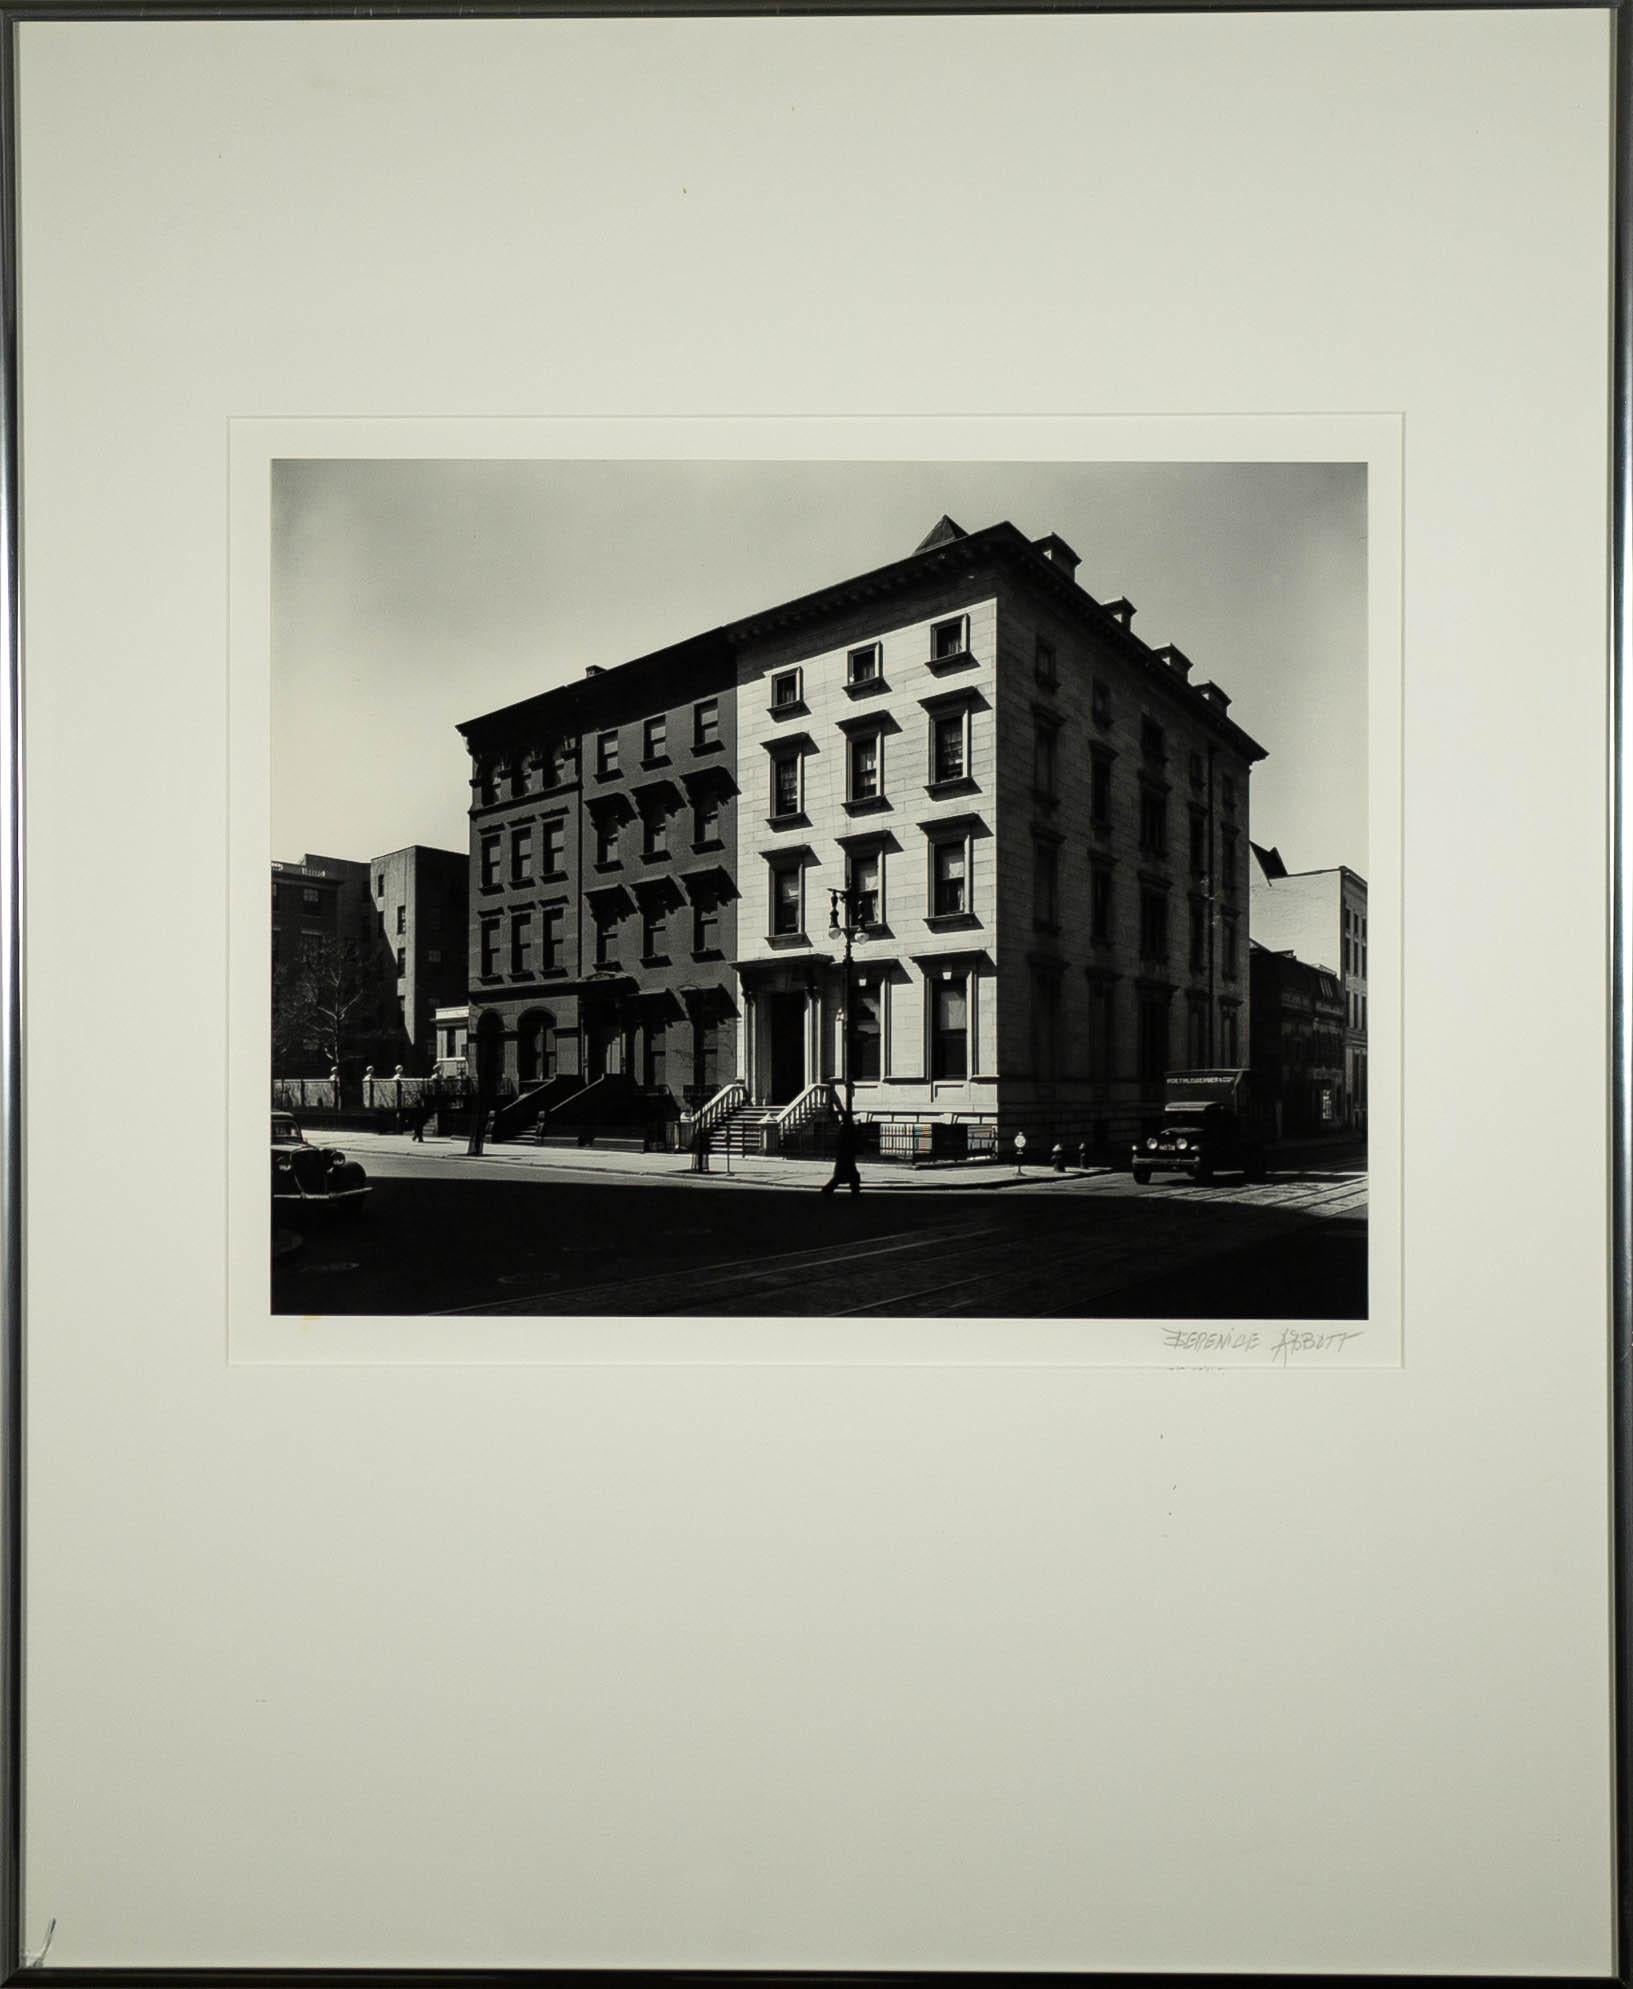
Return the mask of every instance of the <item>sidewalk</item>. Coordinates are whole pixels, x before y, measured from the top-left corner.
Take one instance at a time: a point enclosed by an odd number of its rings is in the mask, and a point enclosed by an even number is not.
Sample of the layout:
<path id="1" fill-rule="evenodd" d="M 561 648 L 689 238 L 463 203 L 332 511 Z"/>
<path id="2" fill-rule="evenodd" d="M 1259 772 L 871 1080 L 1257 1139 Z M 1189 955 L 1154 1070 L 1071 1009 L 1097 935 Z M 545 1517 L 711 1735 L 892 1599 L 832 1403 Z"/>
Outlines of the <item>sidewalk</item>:
<path id="1" fill-rule="evenodd" d="M 490 1142 L 472 1167 L 535 1172 L 561 1171 L 689 1182 L 817 1191 L 832 1172 L 830 1162 L 714 1154 L 707 1173 L 695 1173 L 691 1155 L 671 1152 L 646 1153 L 571 1147 L 537 1147 L 527 1143 Z M 1048 1165 L 1029 1165 L 1019 1174 L 1012 1162 L 937 1163 L 923 1166 L 863 1160 L 858 1166 L 864 1189 L 903 1192 L 961 1192 L 1057 1185 L 1112 1173 L 1111 1167 L 1070 1168 L 1057 1176 Z M 432 1135 L 417 1143 L 397 1134 L 338 1132 L 321 1136 L 322 1141 L 367 1162 L 372 1155 L 467 1157 L 465 1139 Z"/>

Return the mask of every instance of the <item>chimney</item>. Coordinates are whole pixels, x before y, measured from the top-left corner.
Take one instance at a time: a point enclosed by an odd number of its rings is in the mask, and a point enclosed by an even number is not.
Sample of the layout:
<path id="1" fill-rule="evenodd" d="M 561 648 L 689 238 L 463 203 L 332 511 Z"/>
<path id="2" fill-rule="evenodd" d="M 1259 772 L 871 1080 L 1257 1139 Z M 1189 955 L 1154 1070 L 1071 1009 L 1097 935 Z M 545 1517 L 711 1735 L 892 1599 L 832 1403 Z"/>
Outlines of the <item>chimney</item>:
<path id="1" fill-rule="evenodd" d="M 1130 627 L 1136 610 L 1134 604 L 1125 597 L 1120 597 L 1112 601 L 1103 604 L 1105 611 L 1120 623 L 1125 629 Z"/>
<path id="2" fill-rule="evenodd" d="M 598 677 L 605 674 L 604 666 L 592 665 L 586 666 L 585 672 L 585 677 L 590 678 Z"/>
<path id="3" fill-rule="evenodd" d="M 1036 549 L 1068 579 L 1074 579 L 1080 561 L 1079 557 L 1067 543 L 1057 535 L 1051 533 L 1033 542 Z"/>
<path id="4" fill-rule="evenodd" d="M 1231 699 L 1222 689 L 1212 682 L 1206 682 L 1197 687 L 1203 697 L 1223 712 L 1230 706 Z"/>
<path id="5" fill-rule="evenodd" d="M 1191 661 L 1176 645 L 1164 645 L 1153 652 L 1156 658 L 1184 680 L 1188 680 L 1193 666 Z"/>

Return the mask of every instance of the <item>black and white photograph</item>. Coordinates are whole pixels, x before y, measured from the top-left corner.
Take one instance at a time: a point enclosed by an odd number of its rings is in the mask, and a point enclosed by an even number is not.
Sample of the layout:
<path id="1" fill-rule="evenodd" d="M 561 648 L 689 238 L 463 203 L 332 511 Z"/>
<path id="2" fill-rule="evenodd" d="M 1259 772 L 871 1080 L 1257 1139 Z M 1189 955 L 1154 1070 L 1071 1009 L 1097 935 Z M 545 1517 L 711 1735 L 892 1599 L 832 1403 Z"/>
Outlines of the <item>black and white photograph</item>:
<path id="1" fill-rule="evenodd" d="M 274 1314 L 723 1315 L 1170 1321 L 1172 1342 L 1228 1340 L 1231 1322 L 1330 1322 L 1335 1341 L 1367 1320 L 1369 934 L 1366 464 L 1362 463 L 1014 463 L 283 459 L 271 462 L 271 1241 Z"/>

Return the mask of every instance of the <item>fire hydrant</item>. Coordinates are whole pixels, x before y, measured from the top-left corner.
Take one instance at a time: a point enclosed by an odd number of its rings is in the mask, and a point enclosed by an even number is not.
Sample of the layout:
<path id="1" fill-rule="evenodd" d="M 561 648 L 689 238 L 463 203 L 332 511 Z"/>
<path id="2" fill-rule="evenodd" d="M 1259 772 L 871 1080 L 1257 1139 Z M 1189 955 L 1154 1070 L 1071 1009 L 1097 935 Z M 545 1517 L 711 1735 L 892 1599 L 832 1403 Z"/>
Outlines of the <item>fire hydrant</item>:
<path id="1" fill-rule="evenodd" d="M 1065 1147 L 1058 1141 L 1052 1149 L 1052 1161 L 1053 1171 L 1062 1175 L 1065 1171 Z"/>
<path id="2" fill-rule="evenodd" d="M 1022 1172 L 1027 1142 L 1024 1131 L 1018 1131 L 1014 1137 L 1014 1150 L 1017 1175 Z"/>

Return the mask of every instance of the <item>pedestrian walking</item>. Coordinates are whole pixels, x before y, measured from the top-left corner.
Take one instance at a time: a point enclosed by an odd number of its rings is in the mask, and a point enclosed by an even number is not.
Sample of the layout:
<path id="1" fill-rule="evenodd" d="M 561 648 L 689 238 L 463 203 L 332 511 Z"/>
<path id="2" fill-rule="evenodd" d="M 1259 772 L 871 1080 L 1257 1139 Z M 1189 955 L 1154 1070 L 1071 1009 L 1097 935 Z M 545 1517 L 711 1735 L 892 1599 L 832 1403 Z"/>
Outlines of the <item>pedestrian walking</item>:
<path id="1" fill-rule="evenodd" d="M 429 1104 L 422 1102 L 413 1107 L 412 1118 L 413 1122 L 412 1141 L 423 1143 L 425 1126 L 434 1108 Z"/>
<path id="2" fill-rule="evenodd" d="M 852 1194 L 859 1194 L 862 1185 L 856 1160 L 857 1134 L 853 1115 L 848 1108 L 841 1106 L 833 1175 L 818 1191 L 825 1195 L 832 1195 L 840 1185 L 848 1185 Z"/>

